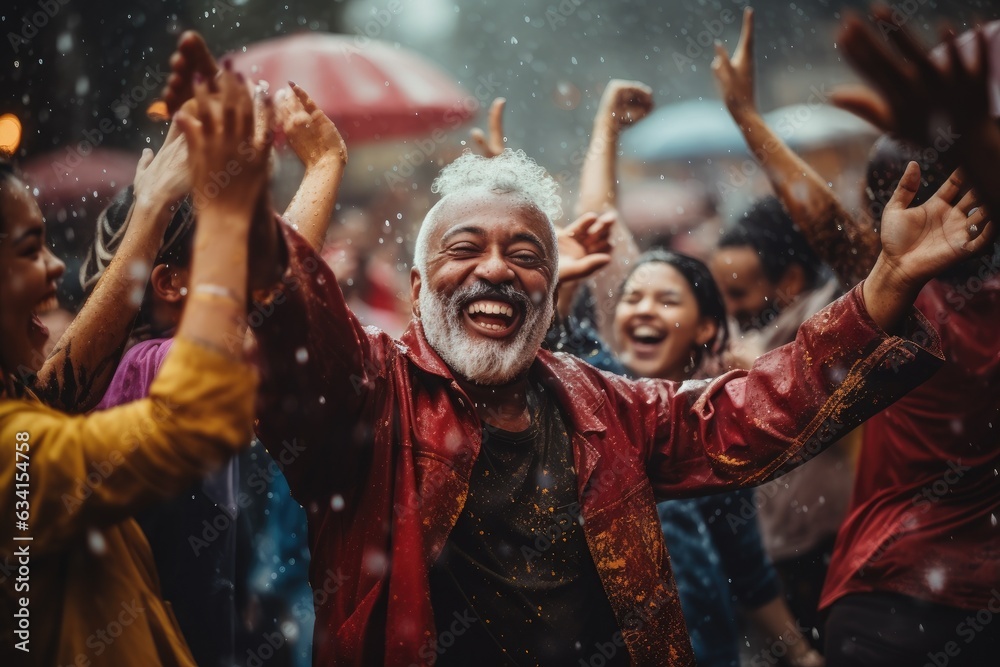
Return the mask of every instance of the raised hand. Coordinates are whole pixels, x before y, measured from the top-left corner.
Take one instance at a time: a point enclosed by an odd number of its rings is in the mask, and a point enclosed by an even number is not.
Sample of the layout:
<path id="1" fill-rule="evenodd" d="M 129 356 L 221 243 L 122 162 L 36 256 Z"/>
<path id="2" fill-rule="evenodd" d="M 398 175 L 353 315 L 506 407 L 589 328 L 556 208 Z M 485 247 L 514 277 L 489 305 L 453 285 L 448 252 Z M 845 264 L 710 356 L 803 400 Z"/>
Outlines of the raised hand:
<path id="1" fill-rule="evenodd" d="M 610 233 L 617 217 L 616 211 L 609 211 L 599 216 L 594 213 L 584 214 L 568 226 L 557 231 L 559 258 L 559 284 L 577 281 L 587 278 L 611 261 L 611 250 Z"/>
<path id="2" fill-rule="evenodd" d="M 175 122 L 171 124 L 163 144 L 154 157 L 151 151 L 144 151 L 143 158 L 139 163 L 134 181 L 134 194 L 137 200 L 146 198 L 170 205 L 187 195 L 191 189 L 191 178 L 187 142 L 179 125 Z"/>
<path id="3" fill-rule="evenodd" d="M 283 215 L 285 221 L 293 225 L 318 253 L 322 248 L 344 173 L 348 157 L 346 144 L 335 125 L 313 101 L 305 91 L 290 81 L 290 91 L 278 91 L 277 118 L 292 148 L 305 165 L 305 172 L 301 183 Z"/>
<path id="4" fill-rule="evenodd" d="M 731 59 L 725 48 L 719 42 L 715 44 L 716 56 L 712 63 L 712 70 L 722 97 L 726 105 L 731 111 L 739 109 L 756 110 L 754 87 L 754 14 L 752 8 L 745 7 L 740 38 Z"/>
<path id="5" fill-rule="evenodd" d="M 282 90 L 276 95 L 275 106 L 276 118 L 291 147 L 307 169 L 326 161 L 346 166 L 348 158 L 347 146 L 337 128 L 327 115 L 318 107 L 305 90 L 289 81 L 289 92 Z"/>
<path id="6" fill-rule="evenodd" d="M 494 157 L 502 153 L 505 147 L 505 138 L 503 132 L 503 124 L 502 117 L 506 102 L 505 98 L 499 97 L 492 102 L 489 112 L 489 137 L 479 128 L 474 128 L 471 132 L 471 138 L 484 156 Z"/>
<path id="7" fill-rule="evenodd" d="M 267 129 L 273 122 L 273 106 L 268 97 L 263 100 L 264 112 L 269 118 L 264 124 L 255 120 L 253 99 L 243 76 L 228 68 L 215 79 L 207 79 L 199 73 L 194 76 L 193 92 L 197 110 L 184 110 L 176 115 L 175 122 L 180 124 L 189 146 L 195 209 L 200 212 L 210 209 L 226 213 L 246 214 L 247 221 L 257 205 L 267 180 L 267 167 L 272 133 Z"/>
<path id="8" fill-rule="evenodd" d="M 615 79 L 608 83 L 602 96 L 599 108 L 598 115 L 608 121 L 615 130 L 619 130 L 644 118 L 653 109 L 653 101 L 652 88 L 640 82 Z"/>
<path id="9" fill-rule="evenodd" d="M 218 65 L 202 36 L 197 31 L 185 31 L 178 40 L 178 44 L 170 59 L 170 66 L 172 71 L 162 92 L 161 97 L 166 106 L 168 116 L 171 116 L 178 111 L 185 102 L 194 96 L 194 79 L 197 74 L 207 80 L 215 79 L 219 72 Z"/>
<path id="10" fill-rule="evenodd" d="M 995 237 L 996 225 L 987 219 L 987 212 L 979 203 L 972 189 L 959 198 L 963 185 L 963 177 L 957 170 L 926 203 L 908 209 L 920 185 L 920 170 L 916 162 L 910 162 L 882 216 L 882 258 L 904 281 L 916 285 L 936 276 L 946 269 L 985 250 Z"/>
<path id="11" fill-rule="evenodd" d="M 966 64 L 958 52 L 953 34 L 946 35 L 947 55 L 943 62 L 935 63 L 921 44 L 902 26 L 896 24 L 889 7 L 879 7 L 872 10 L 895 48 L 895 53 L 857 15 L 849 15 L 839 41 L 852 65 L 875 89 L 856 86 L 844 87 L 833 92 L 831 102 L 858 115 L 884 130 L 923 146 L 929 146 L 944 132 L 952 132 L 951 124 L 961 136 L 963 128 L 975 128 L 989 119 L 988 96 L 988 60 L 986 40 L 980 29 L 976 34 L 976 56 L 971 64 Z"/>

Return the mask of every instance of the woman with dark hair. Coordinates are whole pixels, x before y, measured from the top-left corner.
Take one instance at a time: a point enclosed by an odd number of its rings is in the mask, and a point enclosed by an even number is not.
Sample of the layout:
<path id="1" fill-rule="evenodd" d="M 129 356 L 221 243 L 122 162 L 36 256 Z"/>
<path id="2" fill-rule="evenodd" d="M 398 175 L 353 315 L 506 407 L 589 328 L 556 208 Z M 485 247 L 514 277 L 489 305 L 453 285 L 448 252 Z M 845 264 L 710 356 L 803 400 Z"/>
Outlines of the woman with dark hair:
<path id="1" fill-rule="evenodd" d="M 240 159 L 241 172 L 213 198 L 198 198 L 195 203 L 200 219 L 191 271 L 191 293 L 172 350 L 146 399 L 87 416 L 70 416 L 41 403 L 21 377 L 34 369 L 48 336 L 37 315 L 54 303 L 55 286 L 65 267 L 47 248 L 40 209 L 23 184 L 5 165 L 0 173 L 0 398 L 0 559 L 30 567 L 30 579 L 7 577 L 0 585 L 0 615 L 20 621 L 0 637 L 0 664 L 194 665 L 193 659 L 167 604 L 163 602 L 148 546 L 132 516 L 147 505 L 181 491 L 248 443 L 257 375 L 230 341 L 242 338 L 245 328 L 248 241 L 254 203 L 266 185 L 268 144 L 263 137 L 254 138 L 250 96 L 234 74 L 222 75 L 214 93 L 200 83 L 198 116 L 183 114 L 178 118 L 191 145 L 192 185 L 202 189 L 214 174 Z M 260 150 L 250 159 L 237 148 L 252 144 Z"/>

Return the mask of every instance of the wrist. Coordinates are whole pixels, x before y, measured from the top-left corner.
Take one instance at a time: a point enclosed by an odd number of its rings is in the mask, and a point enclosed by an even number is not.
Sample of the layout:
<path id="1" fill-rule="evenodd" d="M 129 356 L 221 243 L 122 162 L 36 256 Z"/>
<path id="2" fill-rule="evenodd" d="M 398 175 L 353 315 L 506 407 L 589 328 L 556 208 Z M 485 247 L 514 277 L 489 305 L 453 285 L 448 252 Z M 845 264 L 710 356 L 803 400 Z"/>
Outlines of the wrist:
<path id="1" fill-rule="evenodd" d="M 312 160 L 305 164 L 305 174 L 318 173 L 334 173 L 342 170 L 346 167 L 347 161 L 346 155 L 339 151 L 325 153 Z"/>

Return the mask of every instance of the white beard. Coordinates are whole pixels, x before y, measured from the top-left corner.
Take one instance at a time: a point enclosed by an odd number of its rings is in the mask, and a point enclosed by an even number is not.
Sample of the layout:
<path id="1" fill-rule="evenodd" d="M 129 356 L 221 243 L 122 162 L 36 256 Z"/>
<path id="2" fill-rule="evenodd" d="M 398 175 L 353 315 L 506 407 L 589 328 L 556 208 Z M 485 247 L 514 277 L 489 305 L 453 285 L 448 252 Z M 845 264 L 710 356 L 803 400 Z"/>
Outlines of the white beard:
<path id="1" fill-rule="evenodd" d="M 496 340 L 472 335 L 466 330 L 461 305 L 467 298 L 469 288 L 460 289 L 448 299 L 429 289 L 424 282 L 419 292 L 420 316 L 426 340 L 453 372 L 476 384 L 491 386 L 506 384 L 527 370 L 535 358 L 548 329 L 554 312 L 553 292 L 548 292 L 544 302 L 538 305 L 526 298 L 523 323 L 511 340 Z"/>

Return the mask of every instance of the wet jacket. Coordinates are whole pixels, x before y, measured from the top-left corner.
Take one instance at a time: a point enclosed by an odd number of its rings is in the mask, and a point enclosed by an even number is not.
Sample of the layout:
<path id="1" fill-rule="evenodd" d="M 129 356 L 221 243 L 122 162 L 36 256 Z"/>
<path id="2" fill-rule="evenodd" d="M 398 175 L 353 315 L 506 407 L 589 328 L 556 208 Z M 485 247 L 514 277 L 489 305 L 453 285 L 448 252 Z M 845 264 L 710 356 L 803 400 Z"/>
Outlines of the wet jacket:
<path id="1" fill-rule="evenodd" d="M 298 235 L 286 228 L 290 268 L 279 288 L 249 316 L 258 341 L 262 377 L 258 433 L 286 474 L 293 496 L 306 507 L 310 522 L 311 577 L 316 605 L 314 665 L 431 665 L 438 651 L 427 575 L 464 506 L 469 477 L 480 448 L 483 427 L 472 404 L 439 356 L 430 348 L 416 320 L 399 340 L 360 324 L 347 307 L 331 271 Z M 604 373 L 569 355 L 540 351 L 530 371 L 533 380 L 552 392 L 570 428 L 585 537 L 634 665 L 694 665 L 656 510 L 656 499 L 688 497 L 757 484 L 794 467 L 928 377 L 939 364 L 936 339 L 923 345 L 882 332 L 867 315 L 858 287 L 804 324 L 795 342 L 761 357 L 751 371 L 734 371 L 712 381 L 631 381 Z"/>

